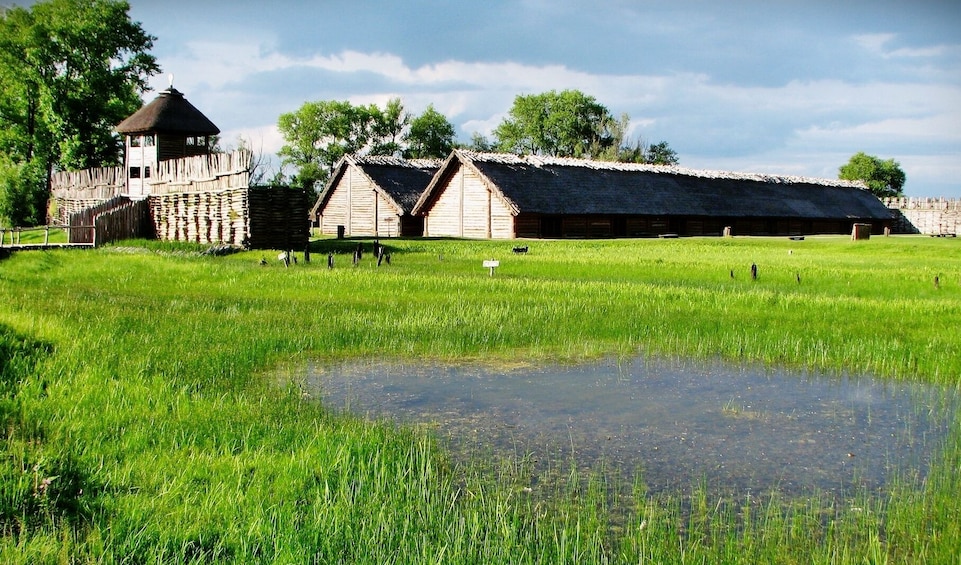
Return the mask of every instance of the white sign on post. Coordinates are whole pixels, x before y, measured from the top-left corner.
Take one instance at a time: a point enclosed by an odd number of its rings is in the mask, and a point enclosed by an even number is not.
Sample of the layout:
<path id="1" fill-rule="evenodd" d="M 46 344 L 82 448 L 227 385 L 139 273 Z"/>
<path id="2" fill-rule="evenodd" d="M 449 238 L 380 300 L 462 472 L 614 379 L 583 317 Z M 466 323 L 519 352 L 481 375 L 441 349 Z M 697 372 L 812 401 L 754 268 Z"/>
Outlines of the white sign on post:
<path id="1" fill-rule="evenodd" d="M 485 260 L 482 267 L 490 269 L 490 276 L 493 276 L 495 268 L 499 267 L 499 261 L 495 260 Z"/>

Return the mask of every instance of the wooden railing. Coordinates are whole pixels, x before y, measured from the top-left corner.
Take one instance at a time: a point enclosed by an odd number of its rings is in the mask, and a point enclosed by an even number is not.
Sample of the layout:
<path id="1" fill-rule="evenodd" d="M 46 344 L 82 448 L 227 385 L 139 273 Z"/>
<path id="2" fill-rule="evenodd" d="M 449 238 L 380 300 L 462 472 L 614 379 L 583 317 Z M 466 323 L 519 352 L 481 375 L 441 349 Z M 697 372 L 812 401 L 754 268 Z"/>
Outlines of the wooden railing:
<path id="1" fill-rule="evenodd" d="M 96 240 L 96 225 L 62 225 L 52 224 L 43 226 L 0 228 L 0 247 L 16 249 L 46 249 L 62 247 L 94 247 Z M 93 241 L 89 243 L 79 243 L 71 242 L 70 234 L 75 230 L 92 230 Z M 22 236 L 24 232 L 29 232 L 44 231 L 43 242 L 23 242 Z M 62 230 L 68 233 L 68 241 L 50 242 L 50 230 Z"/>

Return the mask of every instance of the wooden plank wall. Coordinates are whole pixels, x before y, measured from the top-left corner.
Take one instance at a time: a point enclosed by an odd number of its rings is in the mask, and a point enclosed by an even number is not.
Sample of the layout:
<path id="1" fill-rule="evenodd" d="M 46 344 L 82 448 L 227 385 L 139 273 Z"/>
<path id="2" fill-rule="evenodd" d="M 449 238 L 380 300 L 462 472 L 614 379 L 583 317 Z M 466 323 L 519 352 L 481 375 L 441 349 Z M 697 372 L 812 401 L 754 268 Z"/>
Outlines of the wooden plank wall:
<path id="1" fill-rule="evenodd" d="M 463 235 L 461 227 L 461 199 L 462 187 L 465 181 L 464 176 L 464 168 L 461 164 L 455 173 L 450 176 L 442 186 L 438 187 L 439 196 L 429 210 L 425 219 L 425 235 L 432 237 L 459 237 Z"/>
<path id="2" fill-rule="evenodd" d="M 884 198 L 883 203 L 895 212 L 895 217 L 892 223 L 892 230 L 896 233 L 907 233 L 931 235 L 961 235 L 961 199 L 931 198 Z"/>
<path id="3" fill-rule="evenodd" d="M 346 230 L 349 225 L 350 185 L 350 178 L 352 174 L 352 167 L 350 167 L 332 188 L 332 192 L 327 202 L 320 215 L 320 229 L 322 234 L 331 235 L 336 235 L 338 226 L 344 226 L 345 234 L 349 235 Z"/>
<path id="4" fill-rule="evenodd" d="M 349 175 L 349 194 L 348 198 L 349 208 L 349 221 L 346 227 L 346 234 L 353 236 L 373 236 L 375 230 L 374 219 L 376 211 L 375 207 L 377 203 L 374 189 L 367 176 L 351 168 L 352 174 Z"/>
<path id="5" fill-rule="evenodd" d="M 811 220 L 764 218 L 717 218 L 702 216 L 680 217 L 632 216 L 600 216 L 578 215 L 544 217 L 536 214 L 521 214 L 516 218 L 515 225 L 517 232 L 516 237 L 527 238 L 553 237 L 570 238 L 653 237 L 671 233 L 687 236 L 721 236 L 725 227 L 732 227 L 732 235 L 752 236 L 777 235 L 834 234 L 850 233 L 850 222 L 838 220 L 815 221 Z M 550 222 L 560 223 L 560 231 L 555 234 L 548 234 L 545 225 Z M 884 226 L 872 224 L 874 233 L 880 233 Z"/>
<path id="6" fill-rule="evenodd" d="M 378 192 L 369 177 L 351 165 L 333 186 L 332 191 L 321 214 L 320 229 L 322 234 L 335 235 L 339 226 L 343 226 L 345 236 L 388 236 L 397 236 L 401 225 L 400 218 L 391 202 Z"/>
<path id="7" fill-rule="evenodd" d="M 375 192 L 376 202 L 376 235 L 379 237 L 394 237 L 400 235 L 399 231 L 402 224 L 400 215 L 392 203 L 379 192 Z"/>
<path id="8" fill-rule="evenodd" d="M 511 239 L 517 237 L 514 225 L 514 218 L 507 206 L 498 196 L 492 194 L 490 211 L 491 237 L 495 239 Z"/>
<path id="9" fill-rule="evenodd" d="M 433 237 L 460 237 L 482 239 L 509 239 L 517 236 L 514 218 L 504 201 L 487 186 L 476 172 L 469 168 L 459 166 L 457 171 L 446 180 L 446 185 L 440 188 L 440 194 L 437 200 L 429 210 L 425 222 L 425 235 Z"/>

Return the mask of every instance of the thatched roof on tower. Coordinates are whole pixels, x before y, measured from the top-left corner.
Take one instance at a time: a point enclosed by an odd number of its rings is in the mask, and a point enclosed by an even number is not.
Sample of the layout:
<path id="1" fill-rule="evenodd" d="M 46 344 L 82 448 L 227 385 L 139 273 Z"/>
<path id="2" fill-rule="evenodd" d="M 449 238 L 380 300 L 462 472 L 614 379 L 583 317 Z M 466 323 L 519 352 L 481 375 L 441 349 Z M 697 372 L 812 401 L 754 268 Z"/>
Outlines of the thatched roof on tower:
<path id="1" fill-rule="evenodd" d="M 117 132 L 123 134 L 159 133 L 164 134 L 197 135 L 214 135 L 220 133 L 219 128 L 194 106 L 184 98 L 184 94 L 171 86 L 159 94 L 156 98 L 119 124 L 116 128 Z"/>

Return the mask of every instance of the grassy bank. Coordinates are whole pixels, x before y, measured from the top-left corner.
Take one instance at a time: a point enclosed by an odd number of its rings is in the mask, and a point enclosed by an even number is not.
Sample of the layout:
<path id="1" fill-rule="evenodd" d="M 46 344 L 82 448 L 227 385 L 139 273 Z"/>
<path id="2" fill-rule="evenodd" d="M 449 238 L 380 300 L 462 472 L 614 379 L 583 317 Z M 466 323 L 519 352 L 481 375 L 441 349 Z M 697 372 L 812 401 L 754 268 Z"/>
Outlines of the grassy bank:
<path id="1" fill-rule="evenodd" d="M 514 256 L 511 242 L 390 240 L 391 264 L 378 267 L 369 254 L 354 268 L 349 252 L 356 242 L 315 241 L 312 260 L 285 268 L 272 253 L 242 253 L 224 257 L 200 256 L 191 247 L 156 243 L 89 251 L 20 253 L 0 263 L 0 344 L 4 466 L 0 478 L 0 515 L 3 531 L 0 559 L 6 562 L 502 562 L 863 562 L 950 562 L 961 542 L 957 529 L 961 433 L 955 433 L 943 459 L 923 485 L 905 476 L 891 494 L 862 493 L 825 513 L 822 501 L 718 500 L 699 490 L 653 501 L 639 494 L 617 504 L 629 507 L 631 518 L 615 523 L 602 477 L 574 477 L 550 497 L 530 496 L 512 468 L 465 469 L 452 463 L 421 433 L 331 415 L 292 386 L 279 386 L 272 369 L 308 359 L 338 359 L 359 356 L 498 360 L 575 359 L 645 351 L 873 374 L 958 387 L 961 382 L 961 248 L 956 241 L 925 238 L 880 238 L 854 243 L 844 238 L 778 239 L 529 242 L 530 254 Z M 480 264 L 491 257 L 502 262 L 492 278 Z M 327 270 L 327 253 L 333 251 L 335 267 Z"/>

